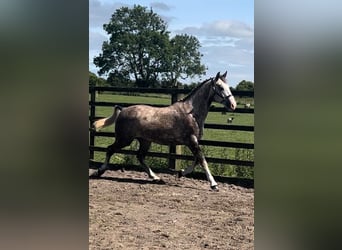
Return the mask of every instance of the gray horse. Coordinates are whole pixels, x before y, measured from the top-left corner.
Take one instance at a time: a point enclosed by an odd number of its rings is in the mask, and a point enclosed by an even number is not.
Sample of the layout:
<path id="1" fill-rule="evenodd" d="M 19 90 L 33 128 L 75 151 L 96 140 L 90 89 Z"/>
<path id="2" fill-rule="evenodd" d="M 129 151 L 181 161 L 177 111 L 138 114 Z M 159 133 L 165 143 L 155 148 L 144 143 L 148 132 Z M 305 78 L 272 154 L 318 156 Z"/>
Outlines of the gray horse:
<path id="1" fill-rule="evenodd" d="M 210 106 L 213 101 L 223 104 L 227 110 L 235 110 L 236 106 L 236 102 L 226 81 L 227 71 L 221 76 L 219 71 L 216 76 L 206 80 L 192 90 L 190 94 L 181 100 L 167 107 L 159 108 L 146 105 L 136 105 L 125 108 L 115 106 L 113 115 L 109 117 L 98 120 L 93 124 L 95 129 L 97 130 L 115 123 L 115 142 L 107 148 L 105 163 L 90 176 L 95 177 L 100 177 L 108 168 L 108 164 L 112 155 L 118 150 L 131 144 L 134 139 L 138 140 L 140 144 L 137 157 L 142 166 L 150 177 L 155 180 L 161 180 L 145 163 L 144 160 L 152 142 L 165 145 L 187 145 L 195 157 L 193 164 L 186 169 L 180 171 L 179 175 L 184 176 L 192 172 L 195 166 L 199 163 L 205 171 L 208 180 L 212 189 L 217 189 L 217 184 L 210 172 L 205 158 L 199 146 L 199 141 L 203 134 L 204 122 L 207 116 Z"/>

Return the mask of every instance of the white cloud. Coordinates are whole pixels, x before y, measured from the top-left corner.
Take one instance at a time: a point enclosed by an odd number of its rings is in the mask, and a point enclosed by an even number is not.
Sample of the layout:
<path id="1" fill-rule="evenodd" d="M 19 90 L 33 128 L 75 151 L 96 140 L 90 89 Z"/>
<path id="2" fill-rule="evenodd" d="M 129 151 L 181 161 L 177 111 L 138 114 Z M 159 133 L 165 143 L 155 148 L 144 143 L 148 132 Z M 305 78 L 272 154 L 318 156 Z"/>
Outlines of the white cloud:
<path id="1" fill-rule="evenodd" d="M 202 61 L 208 68 L 207 75 L 209 78 L 219 72 L 228 71 L 228 80 L 232 86 L 236 86 L 240 81 L 245 80 L 254 81 L 254 32 L 253 28 L 246 24 L 238 21 L 217 20 L 209 23 L 205 23 L 198 27 L 191 26 L 175 31 L 176 34 L 181 34 L 185 33 L 197 37 L 201 44 L 200 52 L 203 54 Z"/>
<path id="2" fill-rule="evenodd" d="M 239 21 L 223 20 L 219 20 L 209 23 L 205 23 L 199 27 L 195 27 L 193 26 L 184 28 L 175 32 L 180 33 L 185 33 L 195 35 L 218 36 L 225 36 L 239 38 L 243 38 L 252 37 L 254 36 L 254 32 L 253 28 L 244 23 Z"/>
<path id="3" fill-rule="evenodd" d="M 244 23 L 237 21 L 230 21 L 221 20 L 208 24 L 204 24 L 203 26 L 208 32 L 218 36 L 228 36 L 240 38 L 249 37 L 253 36 L 253 29 L 249 26 Z"/>
<path id="4" fill-rule="evenodd" d="M 208 75 L 211 76 L 215 75 L 218 71 L 223 72 L 226 70 L 228 71 L 228 80 L 232 87 L 237 85 L 240 81 L 245 80 L 254 81 L 254 53 L 246 52 L 245 50 L 230 46 L 207 46 L 205 47 L 201 47 L 200 51 L 203 54 L 202 61 L 208 68 Z"/>
<path id="5" fill-rule="evenodd" d="M 202 47 L 221 46 L 227 46 L 236 47 L 236 42 L 240 40 L 239 39 L 230 37 L 219 37 L 209 36 L 211 37 L 205 36 L 197 36 L 197 37 L 200 42 Z"/>

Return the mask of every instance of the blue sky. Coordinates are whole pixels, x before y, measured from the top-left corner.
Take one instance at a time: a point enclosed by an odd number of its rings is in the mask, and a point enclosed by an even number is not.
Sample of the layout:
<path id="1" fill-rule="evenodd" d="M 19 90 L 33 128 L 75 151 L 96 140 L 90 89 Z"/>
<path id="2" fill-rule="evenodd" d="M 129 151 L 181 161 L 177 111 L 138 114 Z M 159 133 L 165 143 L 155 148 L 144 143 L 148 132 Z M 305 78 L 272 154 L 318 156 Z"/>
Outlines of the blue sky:
<path id="1" fill-rule="evenodd" d="M 126 0 L 122 2 L 113 0 L 89 0 L 89 70 L 96 73 L 98 70 L 92 62 L 94 57 L 101 53 L 102 42 L 108 39 L 106 32 L 102 30 L 102 25 L 109 22 L 111 16 L 117 8 L 124 6 L 132 6 L 136 4 L 148 7 L 152 7 L 154 11 L 166 21 L 168 25 L 168 30 L 173 35 L 186 33 L 197 37 L 201 44 L 200 52 L 203 54 L 202 63 L 208 67 L 207 74 L 200 79 L 190 79 L 182 81 L 185 83 L 193 81 L 199 81 L 216 75 L 217 71 L 223 72 L 228 70 L 228 80 L 231 86 L 235 86 L 242 80 L 254 81 L 254 1 L 248 0 L 212 0 L 208 1 L 180 0 L 153 1 L 145 0 Z"/>

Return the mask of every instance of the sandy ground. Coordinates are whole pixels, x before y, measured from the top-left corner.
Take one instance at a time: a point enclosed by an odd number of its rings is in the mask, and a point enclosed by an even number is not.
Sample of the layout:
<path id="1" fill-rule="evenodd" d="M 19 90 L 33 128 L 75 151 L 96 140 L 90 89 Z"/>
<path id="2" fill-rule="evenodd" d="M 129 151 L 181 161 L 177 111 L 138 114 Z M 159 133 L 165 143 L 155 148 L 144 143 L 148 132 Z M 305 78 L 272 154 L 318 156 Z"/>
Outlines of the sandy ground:
<path id="1" fill-rule="evenodd" d="M 89 179 L 89 249 L 220 249 L 254 249 L 254 189 L 249 189 L 225 183 L 219 183 L 219 192 L 211 191 L 207 181 L 188 178 L 179 179 L 169 174 L 158 174 L 165 183 L 156 183 L 148 179 L 144 172 L 132 171 L 107 171 L 101 179 Z"/>

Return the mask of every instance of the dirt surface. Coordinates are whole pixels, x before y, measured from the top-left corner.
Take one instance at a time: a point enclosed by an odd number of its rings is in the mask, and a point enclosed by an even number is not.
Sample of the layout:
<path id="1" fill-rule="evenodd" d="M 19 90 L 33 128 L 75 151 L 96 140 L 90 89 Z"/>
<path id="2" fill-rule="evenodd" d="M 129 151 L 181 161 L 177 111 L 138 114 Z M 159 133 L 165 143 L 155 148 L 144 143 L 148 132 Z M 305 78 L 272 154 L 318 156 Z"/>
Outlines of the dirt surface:
<path id="1" fill-rule="evenodd" d="M 187 178 L 176 179 L 172 174 L 158 174 L 165 183 L 156 183 L 148 179 L 144 172 L 130 171 L 107 171 L 101 179 L 89 179 L 89 249 L 207 249 L 254 249 L 254 190 L 219 182 L 219 191 L 211 191 L 207 181 Z"/>

